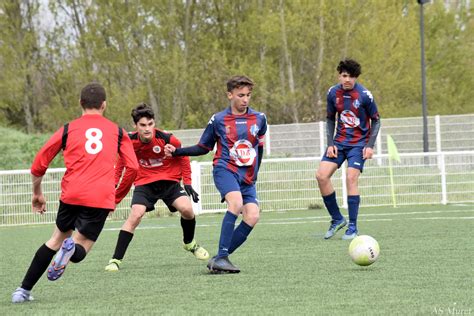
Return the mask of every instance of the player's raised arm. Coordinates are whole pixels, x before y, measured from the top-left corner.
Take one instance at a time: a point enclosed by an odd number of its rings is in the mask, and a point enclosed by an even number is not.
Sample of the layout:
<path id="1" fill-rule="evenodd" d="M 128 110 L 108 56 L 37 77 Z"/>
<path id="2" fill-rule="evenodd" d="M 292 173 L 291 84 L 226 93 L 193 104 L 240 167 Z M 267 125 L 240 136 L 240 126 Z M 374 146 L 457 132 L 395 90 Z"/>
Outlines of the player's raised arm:
<path id="1" fill-rule="evenodd" d="M 177 148 L 171 144 L 167 144 L 166 146 L 165 144 L 165 154 L 167 157 L 178 156 L 199 156 L 207 154 L 210 150 L 198 144 L 193 146 L 181 148 Z"/>

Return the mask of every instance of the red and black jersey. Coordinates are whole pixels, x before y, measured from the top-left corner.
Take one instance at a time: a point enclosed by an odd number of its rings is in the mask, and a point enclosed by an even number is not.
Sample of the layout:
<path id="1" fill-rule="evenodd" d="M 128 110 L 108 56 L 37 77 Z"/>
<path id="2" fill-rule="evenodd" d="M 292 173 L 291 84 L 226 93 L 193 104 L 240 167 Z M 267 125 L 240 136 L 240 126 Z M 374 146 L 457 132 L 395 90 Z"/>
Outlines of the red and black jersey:
<path id="1" fill-rule="evenodd" d="M 66 170 L 62 179 L 61 188 L 62 190 L 60 200 L 65 203 L 69 204 L 108 209 L 115 209 L 115 205 L 127 194 L 137 173 L 138 165 L 131 141 L 126 132 L 111 121 L 99 114 L 87 114 L 67 124 L 54 133 L 37 154 L 31 168 L 31 173 L 35 176 L 40 177 L 44 175 L 50 163 L 62 148 Z M 128 170 L 127 179 L 119 190 L 115 190 L 115 163 L 117 159 L 117 153 Z"/>
<path id="2" fill-rule="evenodd" d="M 164 146 L 169 143 L 177 148 L 181 147 L 181 143 L 176 137 L 171 134 L 155 128 L 155 135 L 150 142 L 145 143 L 140 140 L 138 132 L 132 132 L 128 134 L 132 141 L 135 153 L 137 157 L 139 165 L 139 169 L 138 174 L 135 180 L 135 186 L 143 185 L 161 180 L 169 180 L 179 182 L 183 179 L 183 184 L 191 184 L 191 170 L 189 156 L 181 156 L 166 158 L 164 152 Z M 123 162 L 119 159 L 116 170 L 116 182 L 118 183 L 122 174 L 123 166 Z"/>

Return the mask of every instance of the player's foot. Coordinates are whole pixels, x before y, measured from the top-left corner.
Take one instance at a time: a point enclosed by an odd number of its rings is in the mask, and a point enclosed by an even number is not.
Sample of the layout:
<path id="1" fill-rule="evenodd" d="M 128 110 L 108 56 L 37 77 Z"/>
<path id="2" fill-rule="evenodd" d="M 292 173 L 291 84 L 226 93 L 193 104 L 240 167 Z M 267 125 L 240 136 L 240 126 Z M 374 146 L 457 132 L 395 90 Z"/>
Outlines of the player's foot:
<path id="1" fill-rule="evenodd" d="M 347 222 L 345 218 L 343 217 L 342 219 L 338 220 L 332 220 L 329 229 L 324 236 L 324 239 L 328 239 L 332 237 L 341 229 L 345 226 L 346 226 Z"/>
<path id="2" fill-rule="evenodd" d="M 108 264 L 105 268 L 105 271 L 114 272 L 116 272 L 120 270 L 121 260 L 115 259 L 111 259 Z"/>
<path id="3" fill-rule="evenodd" d="M 31 296 L 30 291 L 24 289 L 20 287 L 19 286 L 12 294 L 12 303 L 21 303 L 34 300 L 33 296 Z"/>
<path id="4" fill-rule="evenodd" d="M 209 259 L 209 254 L 207 250 L 202 247 L 199 244 L 198 245 L 194 239 L 191 243 L 185 244 L 184 244 L 183 248 L 187 251 L 188 251 L 194 254 L 195 257 L 200 260 L 205 260 Z"/>
<path id="5" fill-rule="evenodd" d="M 207 267 L 210 271 L 210 273 L 239 273 L 240 271 L 241 270 L 232 264 L 227 256 L 223 257 L 213 257 L 213 258 L 209 260 Z"/>
<path id="6" fill-rule="evenodd" d="M 351 240 L 355 238 L 358 234 L 358 231 L 356 225 L 349 223 L 348 229 L 347 229 L 345 233 L 342 237 L 343 240 Z"/>
<path id="7" fill-rule="evenodd" d="M 70 237 L 64 240 L 62 245 L 60 249 L 56 255 L 47 272 L 47 276 L 50 281 L 54 281 L 60 278 L 64 272 L 65 269 L 71 257 L 74 253 L 75 249 L 75 244 L 72 238 Z"/>

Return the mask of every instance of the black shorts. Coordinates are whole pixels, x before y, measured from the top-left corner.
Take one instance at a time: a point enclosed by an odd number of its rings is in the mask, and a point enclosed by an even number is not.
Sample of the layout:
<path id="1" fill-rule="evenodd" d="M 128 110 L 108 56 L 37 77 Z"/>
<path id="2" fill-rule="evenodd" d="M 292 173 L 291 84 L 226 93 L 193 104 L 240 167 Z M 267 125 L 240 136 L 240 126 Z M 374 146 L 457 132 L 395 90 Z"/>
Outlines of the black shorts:
<path id="1" fill-rule="evenodd" d="M 163 200 L 163 201 L 171 212 L 176 212 L 177 210 L 171 204 L 178 198 L 182 196 L 187 196 L 186 192 L 181 186 L 178 182 L 167 180 L 160 180 L 147 184 L 135 187 L 133 194 L 131 205 L 137 204 L 146 206 L 146 213 L 155 209 L 154 206 L 159 199 Z"/>
<path id="2" fill-rule="evenodd" d="M 65 232 L 76 229 L 87 238 L 95 242 L 103 229 L 108 213 L 113 210 L 108 209 L 98 208 L 67 204 L 60 201 L 59 207 L 56 220 L 56 224 L 61 232 Z"/>

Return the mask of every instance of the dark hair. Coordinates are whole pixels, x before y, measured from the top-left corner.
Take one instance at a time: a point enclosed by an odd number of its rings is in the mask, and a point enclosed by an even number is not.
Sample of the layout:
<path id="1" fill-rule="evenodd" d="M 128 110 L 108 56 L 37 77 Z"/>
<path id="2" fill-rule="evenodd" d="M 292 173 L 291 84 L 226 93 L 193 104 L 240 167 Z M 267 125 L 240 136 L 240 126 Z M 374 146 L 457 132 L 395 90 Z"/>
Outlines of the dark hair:
<path id="1" fill-rule="evenodd" d="M 81 106 L 85 109 L 99 109 L 104 101 L 106 101 L 106 93 L 104 88 L 101 84 L 92 82 L 85 86 L 81 91 L 80 102 Z"/>
<path id="2" fill-rule="evenodd" d="M 254 83 L 249 77 L 243 76 L 234 76 L 228 80 L 227 83 L 227 91 L 230 92 L 236 88 L 247 87 L 251 90 L 253 89 Z"/>
<path id="3" fill-rule="evenodd" d="M 361 73 L 361 65 L 356 61 L 352 59 L 346 59 L 341 61 L 337 67 L 337 71 L 338 71 L 340 75 L 342 72 L 346 72 L 352 77 L 358 78 Z"/>
<path id="4" fill-rule="evenodd" d="M 155 117 L 153 109 L 148 105 L 145 103 L 140 103 L 132 110 L 131 115 L 135 124 L 142 118 L 145 117 L 149 119 L 154 119 Z"/>

